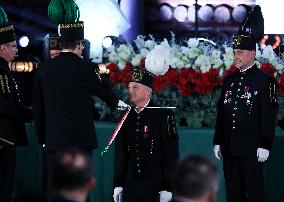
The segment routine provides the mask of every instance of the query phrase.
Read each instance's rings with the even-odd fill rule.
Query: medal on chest
[[[149,126],[145,125],[144,128],[144,136],[145,138],[148,137]]]

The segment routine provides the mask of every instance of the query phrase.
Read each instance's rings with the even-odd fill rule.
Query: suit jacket
[[[16,84],[12,75],[9,69],[8,62],[2,58],[0,58],[0,146],[9,147],[25,145],[28,144],[26,131],[25,126],[25,121],[31,121],[32,116],[31,111],[24,107],[21,102],[18,90],[17,84]]]
[[[107,103],[112,109],[117,106],[118,100],[112,92],[102,84],[101,80],[95,69],[89,62],[82,59],[75,54],[70,52],[62,52],[56,57],[47,61],[39,66],[36,73],[33,106],[36,130],[38,137],[40,143],[45,143],[48,151],[56,151],[62,147],[75,146],[87,149],[93,149],[97,147],[97,141],[93,121],[93,104],[92,95],[97,96]]]
[[[124,191],[123,194],[134,201],[155,201],[158,196],[158,192],[162,190],[170,190],[170,179],[179,155],[178,146],[178,135],[176,131],[174,116],[172,110],[160,109],[145,109],[139,113],[138,113],[132,108],[121,129],[116,139],[115,159],[114,182],[114,187],[123,187]],[[148,106],[157,106],[150,102]]]
[[[221,149],[223,156],[241,156],[256,155],[257,148],[271,149],[275,133],[276,116],[278,109],[278,92],[276,80],[259,69],[254,64],[251,68],[243,72],[238,71],[225,78],[217,108],[217,117],[213,144],[221,145]]]

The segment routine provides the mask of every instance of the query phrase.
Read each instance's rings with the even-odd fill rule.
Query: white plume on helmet
[[[146,70],[157,76],[162,75],[163,75],[168,71],[170,60],[169,62],[170,56],[170,47],[166,39],[160,44],[155,46],[147,55],[145,61],[145,66]]]

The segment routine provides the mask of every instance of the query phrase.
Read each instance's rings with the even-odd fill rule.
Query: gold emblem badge
[[[234,47],[238,47],[241,43],[242,39],[241,36],[237,36],[237,38],[236,36],[233,42],[233,45]]]
[[[57,39],[50,39],[49,42],[49,47],[52,48],[56,47],[58,44],[58,43]]]
[[[141,81],[143,77],[143,72],[141,71],[134,71],[132,75],[132,81],[137,82]]]

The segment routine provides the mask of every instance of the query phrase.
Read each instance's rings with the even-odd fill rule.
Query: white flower
[[[276,70],[281,71],[283,69],[284,65],[279,63],[275,61],[272,61],[270,62],[271,64]]]
[[[122,61],[118,61],[117,65],[119,69],[119,70],[123,70],[125,66],[126,63]]]
[[[202,73],[208,72],[211,67],[211,65],[209,57],[208,57],[205,55],[201,55],[197,57],[194,64],[195,67],[199,67]]]
[[[139,51],[142,56],[145,57],[146,57],[146,56],[149,52],[150,51],[144,48],[143,49],[139,49],[141,50]]]
[[[141,54],[138,54],[136,55],[132,58],[131,63],[133,66],[139,66],[140,62],[143,57]]]
[[[191,59],[195,58],[201,54],[201,53],[200,49],[199,49],[195,47],[194,48],[190,48],[189,52],[188,50],[188,55],[187,53],[188,58],[193,58]]]
[[[258,44],[256,44],[256,53],[255,57],[258,58],[262,57],[261,56],[261,52],[259,48]]]
[[[230,47],[225,47],[225,54],[223,54],[223,60],[225,65],[225,69],[229,69],[230,67],[234,62],[234,56],[233,49]]]
[[[259,69],[261,66],[260,62],[256,60],[255,63]]]
[[[149,49],[147,50],[151,50],[158,44],[153,40],[147,40],[145,43],[145,48]]]
[[[198,46],[199,42],[200,41],[196,38],[190,38],[187,42],[188,47],[195,48]]]
[[[117,57],[117,53],[113,52],[112,52],[108,54],[108,58],[110,62],[116,62],[118,58]]]
[[[168,71],[169,67],[170,49],[168,42],[165,39],[160,45],[156,45],[147,55],[145,61],[145,68],[150,72],[156,75],[163,75]]]
[[[219,70],[219,76],[222,77],[224,73],[224,69],[223,68]]]
[[[178,59],[180,58],[175,55],[171,54],[169,60],[169,64],[171,67],[172,68],[179,68],[179,64],[178,64],[180,60]]]
[[[210,63],[211,63],[213,68],[219,68],[223,63],[223,62],[220,58],[221,52],[218,50],[213,50],[210,58]]]
[[[144,39],[145,37],[141,35],[137,36],[137,37],[134,41],[136,46],[138,49],[139,50],[145,47],[145,43]]]
[[[132,54],[132,50],[131,50],[130,46],[128,46],[124,44],[120,45],[117,49],[118,57],[123,60],[126,61],[128,61],[130,58]]]
[[[270,61],[275,60],[276,56],[276,54],[275,54],[271,45],[267,45],[269,46],[265,46],[267,47],[263,49],[262,57],[265,58],[269,59]]]

